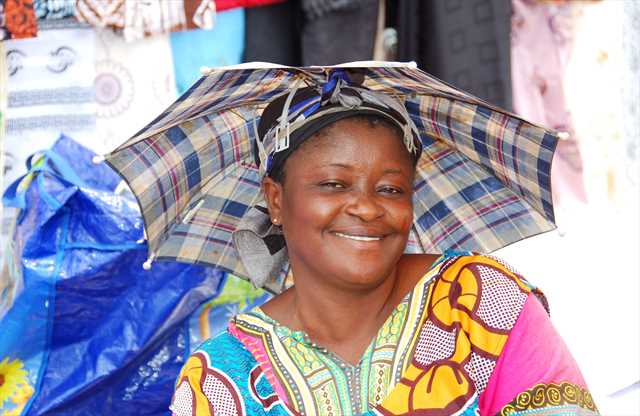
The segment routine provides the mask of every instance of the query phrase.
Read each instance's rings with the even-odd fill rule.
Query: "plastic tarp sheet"
[[[27,161],[29,172],[8,188],[3,199],[4,203],[20,209],[7,258],[9,262],[0,279],[0,377],[0,415],[81,414],[129,414],[146,415],[167,414],[175,379],[190,350],[189,319],[201,306],[219,293],[224,280],[223,274],[215,269],[176,263],[155,263],[148,272],[141,267],[148,254],[143,235],[143,223],[135,199],[121,183],[117,174],[104,164],[92,164],[93,153],[67,137],[61,136],[51,149],[38,154]]]

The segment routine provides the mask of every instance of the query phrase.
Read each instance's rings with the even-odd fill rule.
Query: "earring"
[[[276,225],[278,224],[278,220],[277,218],[273,218],[272,221],[273,224]]]

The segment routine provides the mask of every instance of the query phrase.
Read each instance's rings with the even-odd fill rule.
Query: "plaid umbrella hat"
[[[211,69],[171,106],[132,138],[104,158],[124,178],[137,198],[143,215],[150,254],[145,266],[149,268],[153,260],[168,260],[209,265],[221,268],[276,293],[283,289],[289,268],[286,246],[278,228],[271,225],[260,188],[265,169],[256,162],[256,148],[268,159],[282,143],[277,140],[273,147],[256,146],[257,127],[263,110],[270,101],[290,93],[301,85],[323,90],[338,70],[361,88],[389,98],[405,108],[422,146],[414,187],[414,221],[406,252],[438,253],[451,248],[488,253],[520,240],[555,228],[550,185],[550,165],[557,141],[557,133],[532,124],[430,76],[413,65],[367,62],[328,67],[291,68],[267,64],[253,64]],[[254,245],[247,236],[253,236],[266,243]]]

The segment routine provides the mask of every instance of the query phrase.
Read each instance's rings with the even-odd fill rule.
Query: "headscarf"
[[[347,71],[334,71],[328,81],[321,87],[308,87],[301,89],[294,87],[290,92],[272,100],[262,113],[256,134],[255,149],[256,162],[261,169],[262,176],[272,176],[271,173],[281,169],[288,157],[306,140],[322,129],[342,119],[360,115],[376,115],[397,126],[402,133],[403,142],[411,155],[416,158],[421,154],[422,148],[419,133],[404,106],[393,98],[385,94],[369,90],[353,84]]]

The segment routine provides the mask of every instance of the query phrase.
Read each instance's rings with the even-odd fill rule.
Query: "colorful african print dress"
[[[189,358],[178,377],[171,408],[175,416],[198,415],[576,415],[594,415],[598,413],[576,364],[548,319],[543,296],[508,266],[494,258],[468,253],[443,255],[393,311],[370,344],[357,365],[349,364],[325,349],[310,342],[306,335],[278,324],[258,308],[234,318],[226,332],[206,342]]]

